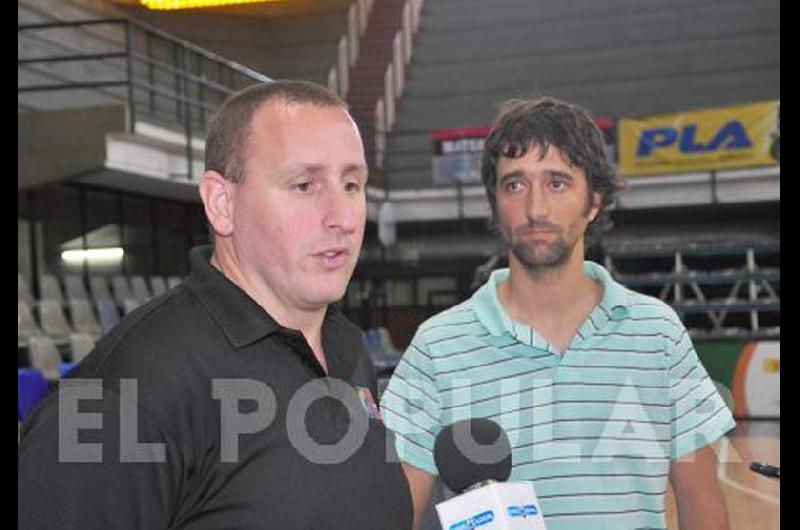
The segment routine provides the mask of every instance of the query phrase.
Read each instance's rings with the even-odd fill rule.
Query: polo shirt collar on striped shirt
[[[514,322],[501,305],[497,293],[497,286],[508,278],[510,272],[508,268],[494,270],[489,279],[472,297],[475,311],[479,320],[492,335],[498,336],[507,333],[523,342],[546,349],[548,343],[541,337],[537,337],[530,326]],[[630,302],[625,288],[614,280],[605,268],[593,262],[584,261],[584,271],[588,276],[601,282],[604,290],[603,298],[598,306],[594,308],[589,318],[578,330],[581,337],[585,338],[604,326],[610,320],[621,320],[628,315]]]
[[[628,316],[630,302],[627,291],[624,287],[613,279],[607,269],[600,265],[590,261],[584,261],[584,270],[588,277],[598,280],[603,286],[603,298],[590,315],[592,321],[598,329],[602,328],[610,321],[619,321]],[[588,319],[578,330],[584,338],[595,331]]]

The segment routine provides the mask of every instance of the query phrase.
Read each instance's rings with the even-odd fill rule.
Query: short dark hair
[[[583,170],[587,177],[589,196],[596,191],[602,194],[598,215],[587,227],[585,238],[587,248],[599,241],[602,235],[611,225],[608,207],[615,203],[618,193],[623,186],[612,163],[608,160],[603,135],[586,110],[576,105],[553,98],[545,97],[537,99],[514,99],[504,102],[486,140],[481,163],[481,172],[491,209],[492,227],[496,226],[497,207],[496,200],[497,164],[501,156],[516,158],[523,157],[532,146],[537,146],[543,157],[550,145],[557,147],[571,164]]]
[[[244,178],[245,162],[250,138],[252,117],[262,105],[273,99],[279,99],[288,103],[306,103],[322,107],[339,107],[347,109],[347,103],[324,87],[312,82],[296,80],[277,80],[271,82],[252,85],[229,96],[217,112],[209,126],[205,146],[205,171],[217,171],[230,182],[238,183]]]

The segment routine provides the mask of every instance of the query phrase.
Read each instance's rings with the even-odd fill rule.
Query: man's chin
[[[317,307],[328,305],[342,300],[345,296],[351,279],[355,264],[333,271],[326,271],[320,274],[319,271],[306,275],[305,280],[304,297],[307,303],[312,303]]]
[[[531,245],[526,244],[524,245],[516,245],[510,249],[515,258],[524,266],[528,268],[543,268],[558,267],[566,263],[569,259],[570,253],[568,249],[555,245],[536,245],[540,248],[535,248]]]
[[[346,294],[346,284],[344,287],[338,286],[320,286],[313,292],[309,293],[308,299],[311,304],[319,307],[323,307],[338,302],[343,299]]]

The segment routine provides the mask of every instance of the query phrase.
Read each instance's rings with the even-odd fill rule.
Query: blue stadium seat
[[[48,384],[43,375],[40,371],[34,368],[23,368],[18,370],[18,421],[23,421],[42,399],[46,394],[48,390]]]
[[[60,364],[59,371],[60,377],[64,377],[75,367],[77,363],[73,362],[63,362]]]
[[[380,342],[380,338],[376,329],[368,329],[366,332],[368,347],[370,351],[378,355],[382,355],[383,353]]]
[[[375,329],[368,329],[362,333],[363,340],[376,371],[378,377],[386,376],[393,371],[399,359],[394,355],[387,353],[382,346],[379,332]]]
[[[115,301],[110,298],[98,298],[96,302],[99,317],[99,321],[103,335],[111,329],[119,322],[120,318]]]

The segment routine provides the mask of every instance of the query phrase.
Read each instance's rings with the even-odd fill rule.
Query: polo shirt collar
[[[497,291],[498,285],[503,282],[509,277],[510,271],[508,268],[501,268],[492,272],[487,282],[474,293],[472,297],[474,304],[477,317],[491,334],[497,336],[507,332],[513,334],[513,322],[500,303]]]
[[[602,284],[604,293],[602,299],[595,310],[602,314],[602,325],[598,324],[600,327],[610,320],[615,321],[621,320],[628,316],[629,312],[630,300],[626,288],[614,280],[608,270],[602,266],[590,261],[584,261],[584,270],[588,277],[598,280]]]
[[[477,316],[480,321],[492,335],[498,336],[507,333],[521,341],[534,345],[538,343],[546,349],[546,342],[543,338],[535,336],[535,331],[528,326],[513,321],[501,304],[497,292],[497,288],[499,284],[508,279],[510,271],[507,267],[493,271],[488,280],[472,297]],[[597,329],[601,328],[610,320],[616,321],[625,318],[629,312],[629,300],[626,289],[614,280],[606,269],[600,265],[589,261],[584,261],[584,271],[588,277],[598,280],[603,286],[603,298],[590,314],[590,319]],[[586,323],[578,330],[583,337],[588,336],[594,329],[588,318]]]
[[[189,253],[190,275],[186,283],[187,287],[195,294],[225,335],[229,343],[236,349],[252,344],[282,328],[260,305],[216,268],[210,264],[212,250],[211,246],[194,247]]]

